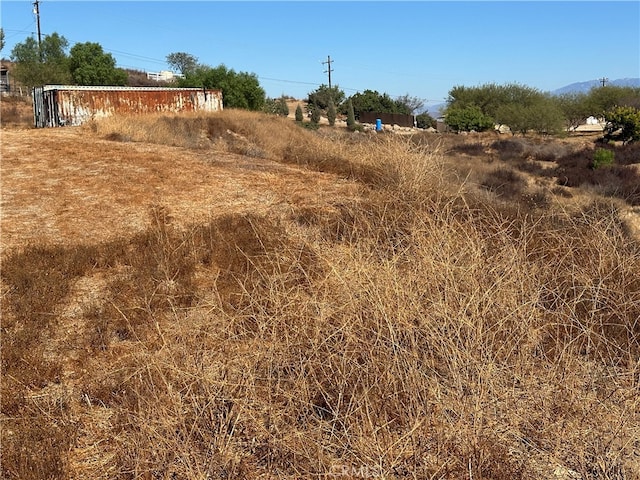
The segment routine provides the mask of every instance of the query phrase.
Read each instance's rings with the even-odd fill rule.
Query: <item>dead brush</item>
[[[4,126],[33,127],[33,109],[30,97],[26,97],[10,95],[3,95],[2,100],[0,103],[0,125]]]
[[[300,264],[299,250],[278,242],[278,249],[265,249],[247,265],[246,275],[239,276],[241,300],[232,305],[208,304],[216,319],[198,313],[187,337],[176,326],[165,327],[166,347],[134,360],[117,391],[129,391],[120,426],[120,471],[134,470],[149,475],[232,475],[251,478],[275,470],[284,478],[364,471],[380,476],[523,478],[552,457],[575,469],[572,453],[581,445],[577,436],[571,448],[552,443],[560,426],[557,422],[535,423],[555,412],[580,431],[581,404],[591,398],[589,391],[568,392],[562,386],[569,378],[577,388],[586,368],[573,363],[574,371],[561,373],[555,359],[542,356],[548,311],[540,310],[539,260],[521,247],[543,223],[524,224],[515,232],[511,221],[499,215],[487,216],[472,227],[452,201],[435,216],[417,216],[407,232],[408,246],[396,252],[379,253],[380,245],[374,224],[337,248],[331,238],[314,244],[315,261]],[[588,431],[597,438],[607,438],[610,424],[595,417]],[[583,465],[608,462],[611,454],[601,450]],[[633,435],[631,419],[619,428],[622,435]],[[632,411],[622,397],[611,406]],[[573,359],[573,352],[565,348],[563,362]],[[485,232],[491,221],[493,233],[488,239]],[[573,338],[557,339],[570,347]],[[536,372],[545,365],[545,377]]]
[[[93,127],[99,135],[105,134],[107,138],[122,138],[192,148],[197,145],[222,148],[232,153],[290,163],[355,180],[377,188],[386,188],[393,182],[408,186],[408,178],[400,180],[397,175],[414,175],[419,170],[428,175],[429,168],[437,169],[438,147],[416,146],[415,142],[391,136],[384,136],[380,141],[350,142],[348,135],[343,142],[298,128],[294,123],[282,118],[271,118],[266,122],[263,115],[239,110],[226,110],[212,114],[186,114],[171,116],[161,115],[112,117],[94,123]],[[376,158],[371,158],[370,151],[372,144],[380,151]],[[417,177],[412,179],[415,190],[423,179]],[[202,144],[202,137],[209,143]]]
[[[563,220],[560,224],[546,230],[545,240],[532,240],[527,247],[531,256],[543,255],[548,262],[542,284],[545,309],[566,319],[555,327],[562,353],[569,338],[576,354],[598,358],[606,363],[617,364],[622,362],[630,368],[640,353],[640,332],[637,320],[640,316],[640,284],[637,277],[632,273],[637,267],[640,251],[633,240],[629,238],[613,204],[596,203],[589,206],[580,214]],[[604,251],[611,252],[603,256]]]
[[[486,176],[482,183],[482,186],[499,196],[512,199],[521,195],[523,190],[526,186],[526,181],[519,173],[509,168],[500,167],[495,169]]]
[[[37,400],[46,391],[38,384],[9,387],[21,399],[3,413],[3,449],[5,427],[14,432],[1,471],[6,477],[165,478],[459,478],[504,480],[557,477],[559,471],[576,478],[637,478],[635,458],[640,430],[638,401],[640,290],[640,248],[625,232],[613,205],[599,203],[576,214],[559,210],[532,212],[480,195],[453,181],[439,150],[388,136],[365,142],[329,140],[301,130],[303,137],[274,136],[273,143],[261,143],[260,136],[269,128],[247,122],[257,136],[236,126],[232,130],[271,153],[290,151],[303,165],[338,172],[346,165],[362,183],[362,199],[324,211],[307,205],[267,215],[225,215],[199,225],[180,225],[164,205],[152,207],[148,231],[76,254],[73,248],[43,249],[41,255],[14,257],[3,269],[3,281],[14,288],[3,299],[11,316],[27,321],[18,308],[34,292],[49,292],[39,308],[54,312],[71,287],[46,290],[45,275],[74,279],[97,269],[110,274],[104,298],[82,313],[85,332],[74,340],[87,352],[80,359],[84,370],[68,381],[64,370],[59,381],[73,390],[67,403]],[[54,328],[29,344],[34,349],[57,333]],[[295,145],[295,138],[309,138],[308,150]],[[230,112],[230,121],[249,117]],[[46,434],[57,439],[42,446]],[[20,369],[11,372],[20,381]]]
[[[77,426],[66,405],[47,402],[51,395],[45,391],[48,386],[61,384],[63,375],[62,359],[48,352],[49,344],[53,342],[59,323],[59,310],[69,292],[71,284],[94,267],[98,256],[97,248],[80,246],[72,248],[34,246],[14,254],[3,262],[2,279],[9,291],[3,296],[2,335],[2,361],[1,408],[3,423],[3,437],[2,474],[12,478],[64,478],[68,473],[67,453],[73,442]]]

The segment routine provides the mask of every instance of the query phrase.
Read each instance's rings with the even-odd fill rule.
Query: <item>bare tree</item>
[[[417,97],[413,97],[406,93],[405,95],[398,97],[396,101],[401,104],[405,105],[410,112],[414,113],[419,110],[421,110],[424,106],[424,101]]]

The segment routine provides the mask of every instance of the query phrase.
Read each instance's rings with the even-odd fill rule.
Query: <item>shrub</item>
[[[640,164],[640,142],[636,142],[632,143],[628,143],[628,144],[616,147],[615,152],[615,162],[619,165],[623,165]]]
[[[612,165],[614,162],[614,151],[602,148],[598,148],[594,153],[593,160],[591,166],[593,169],[597,169],[606,166]]]
[[[416,116],[416,118],[417,128],[426,129],[430,127],[436,128],[435,127],[435,125],[436,121],[427,113],[423,113]]]
[[[263,109],[263,111],[280,116],[287,117],[289,114],[289,109],[284,96],[277,99],[272,99],[270,98],[266,99]]]
[[[336,108],[334,103],[332,102],[331,101],[328,107],[327,114],[328,121],[330,126],[334,126],[335,125],[336,115]]]
[[[295,113],[295,118],[296,122],[300,122],[300,124],[303,120],[303,113],[302,109],[300,105],[299,104],[296,108]]]
[[[503,197],[512,198],[521,193],[526,184],[526,183],[523,177],[512,169],[500,167],[494,170],[486,177],[482,183],[483,186],[498,195]]]
[[[521,160],[514,163],[514,167],[518,170],[524,172],[534,175],[542,176],[546,176],[545,173],[545,169],[536,161]]]
[[[347,126],[352,132],[355,128],[355,116],[353,104],[351,100],[352,99],[349,99],[347,105]]]
[[[550,204],[550,200],[548,194],[543,190],[538,190],[529,194],[522,194],[521,199],[523,203],[531,209],[542,209],[547,208]]]
[[[522,159],[526,158],[526,151],[524,143],[521,139],[506,139],[496,141],[491,144],[492,149],[496,150],[501,160],[505,160]]]
[[[456,145],[452,148],[453,151],[465,154],[472,156],[479,156],[485,154],[485,148],[483,144],[479,142],[475,142],[471,143],[464,143]]]
[[[640,109],[630,106],[617,106],[606,112],[605,117],[607,124],[605,131],[605,139],[610,140],[621,140],[624,144],[640,140]]]
[[[321,116],[321,112],[319,107],[316,105],[310,105],[310,107],[311,123],[315,124],[319,124]]]
[[[578,151],[567,155],[557,160],[558,166],[554,169],[546,169],[547,174],[556,177],[558,185],[569,187],[592,186],[603,195],[622,199],[631,205],[640,205],[640,173],[632,166],[613,164],[609,164],[608,168],[600,168],[594,167],[596,155],[613,156],[613,151],[601,149],[608,153],[594,153],[589,150]]]
[[[482,112],[480,108],[474,105],[461,108],[451,108],[446,113],[446,124],[456,131],[485,131],[494,126],[494,122],[492,118]]]

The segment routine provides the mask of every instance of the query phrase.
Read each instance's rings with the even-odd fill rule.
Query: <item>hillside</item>
[[[0,477],[9,479],[220,478],[310,478],[571,479],[636,478],[640,477],[640,229],[640,192],[634,190],[636,146],[615,147],[620,164],[607,175],[591,177],[581,168],[595,149],[594,138],[506,138],[495,135],[363,134],[322,127],[317,132],[301,128],[290,119],[229,110],[210,115],[120,117],[76,127],[38,130],[11,125],[2,128],[2,272],[2,460]]]
[[[569,93],[588,93],[591,89],[602,85],[602,79],[595,79],[587,81],[573,83],[557,89],[551,92],[553,95],[559,95]],[[631,87],[640,88],[640,78],[622,78],[624,79],[607,80],[606,85],[610,86],[625,87]]]

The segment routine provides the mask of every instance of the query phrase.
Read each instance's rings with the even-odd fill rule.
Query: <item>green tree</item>
[[[355,117],[359,119],[360,113],[366,112],[389,113],[398,113],[411,114],[407,106],[398,102],[393,99],[386,93],[382,94],[373,90],[365,90],[364,92],[355,94],[350,97],[353,106]]]
[[[259,111],[263,108],[266,98],[265,91],[261,87],[257,77],[254,73],[241,72],[237,73],[233,69],[229,69],[222,64],[214,68],[206,66],[200,65],[192,72],[187,73],[184,79],[179,80],[179,85],[189,87],[198,87],[222,90],[223,98],[223,104],[225,108],[235,108]]]
[[[640,140],[640,109],[630,106],[616,106],[605,112],[605,119],[607,123],[605,129],[605,139],[610,140],[621,140],[624,144]]]
[[[577,127],[585,122],[587,118],[595,113],[590,110],[586,94],[582,93],[568,93],[554,97],[553,100],[557,108],[561,111],[567,130],[575,130]]]
[[[417,127],[422,129],[426,129],[434,126],[435,121],[428,113],[424,112],[424,113],[417,115],[416,118]]]
[[[295,111],[295,121],[301,123],[303,122],[303,118],[304,118],[302,109],[301,105],[298,104]]]
[[[353,131],[356,127],[355,114],[351,97],[347,102],[347,121],[346,121],[348,129]]]
[[[49,35],[45,35],[40,46],[33,36],[29,37],[23,42],[16,44],[12,50],[10,57],[16,66],[13,74],[18,81],[31,88],[35,86],[47,84],[64,84],[72,82],[69,67],[69,61],[66,51],[69,42],[62,36],[57,33]]]
[[[587,95],[587,103],[592,116],[602,116],[608,111],[617,106],[632,106],[636,108],[640,108],[640,88],[611,86],[600,87],[592,88]]]
[[[551,97],[545,97],[528,107],[528,117],[531,123],[530,128],[539,134],[550,135],[555,135],[560,133],[563,129],[565,118],[562,111]]]
[[[501,124],[508,125],[513,133],[519,132],[525,134],[530,131],[534,131],[545,134],[560,133],[566,120],[565,112],[576,105],[567,97],[564,104],[549,95],[534,88],[515,83],[503,84],[505,85],[488,84],[470,88],[462,86],[456,86],[450,91],[445,112],[449,124],[455,128],[450,122],[457,124],[461,129],[469,128],[470,122],[474,125],[473,129],[484,126],[484,121],[477,122],[480,114]],[[581,104],[581,111],[571,112],[580,118],[585,110]],[[572,122],[578,122],[579,118],[572,117]]]
[[[1,52],[4,48],[5,42],[5,36],[3,28],[0,28],[0,50]]]
[[[128,76],[124,70],[117,68],[115,60],[111,54],[104,52],[101,44],[90,42],[77,43],[71,48],[69,64],[72,78],[75,83],[81,85],[116,85],[123,86],[127,84]]]
[[[310,105],[317,105],[322,110],[327,110],[332,101],[335,106],[341,104],[345,98],[345,93],[337,86],[329,88],[328,86],[323,84],[316,90],[308,94],[307,103]]]
[[[317,125],[319,124],[321,116],[321,111],[320,107],[314,104],[310,104],[309,108],[310,112],[310,119],[312,124]]]
[[[194,71],[198,66],[198,58],[188,53],[182,52],[175,52],[167,55],[166,60],[168,65],[182,74],[185,75]]]
[[[332,100],[329,104],[327,111],[327,118],[330,126],[334,126],[335,124],[337,114],[335,105]]]
[[[528,105],[520,103],[507,103],[498,108],[494,119],[499,123],[504,125],[508,125],[511,130],[512,134],[519,133],[525,135],[530,131],[534,131],[541,134],[557,134],[562,130],[565,120],[562,112],[557,104],[549,97],[542,96],[538,98],[532,103]]]
[[[415,112],[422,109],[424,106],[424,101],[417,97],[410,96],[409,94],[404,94],[406,95],[401,96],[396,99],[396,103],[399,110],[403,110],[407,112],[407,114],[411,115]]]
[[[276,99],[267,98],[263,107],[263,111],[280,116],[287,117],[289,114],[289,109],[286,97],[282,96],[280,98]]]
[[[492,118],[482,112],[482,111],[476,104],[463,107],[453,107],[448,109],[445,116],[447,125],[448,125],[457,132],[474,130],[479,132],[484,131],[494,126],[494,122]]]
[[[447,101],[447,108],[462,108],[472,106],[476,106],[486,115],[495,118],[498,109],[505,105],[514,103],[529,107],[546,96],[536,89],[515,83],[511,83],[503,85],[499,85],[491,83],[476,87],[455,86],[449,93]]]
[[[508,125],[513,135],[520,133],[525,136],[530,127],[530,121],[528,117],[528,110],[526,106],[516,103],[508,103],[499,107],[496,113],[496,122],[502,125]]]
[[[489,84],[479,87],[474,87],[456,86],[451,89],[447,101],[447,109],[463,109],[467,107],[474,106],[478,107],[482,112],[488,115],[495,114],[498,107],[507,102],[505,95],[505,89],[495,84]]]

